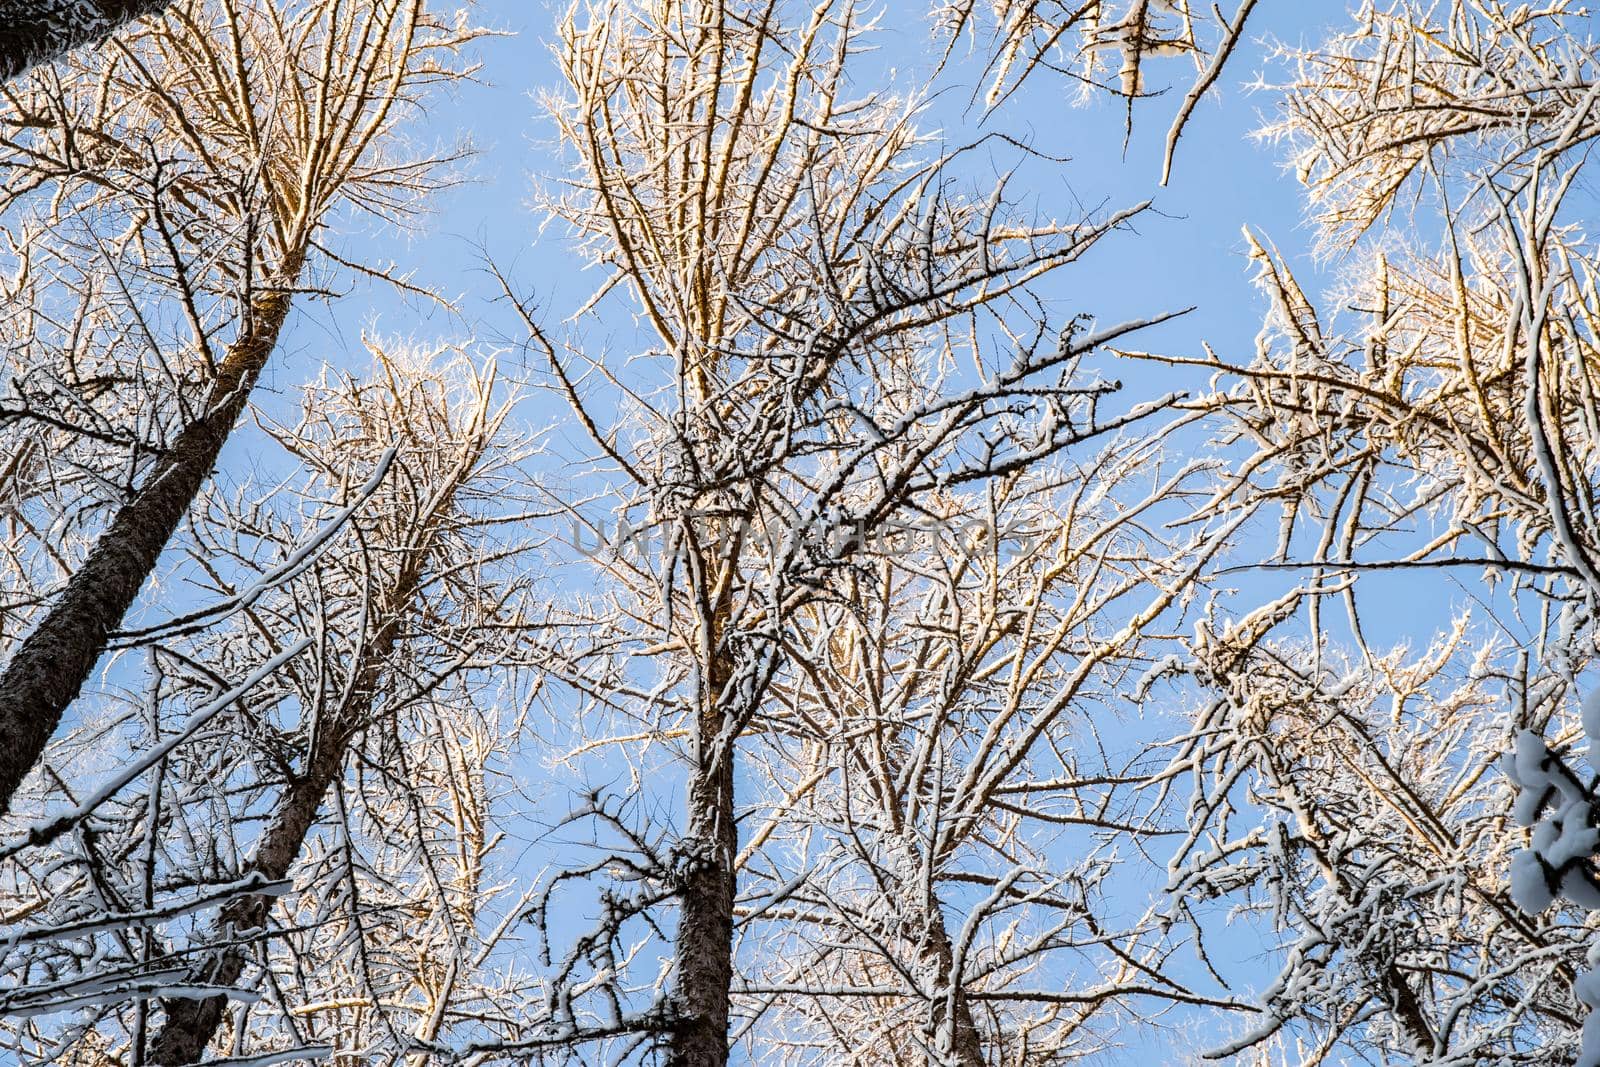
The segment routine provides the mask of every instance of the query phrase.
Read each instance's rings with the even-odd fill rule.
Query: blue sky
[[[1049,284],[1062,309],[1116,322],[1195,304],[1196,313],[1140,336],[1136,346],[1198,356],[1204,340],[1225,357],[1248,362],[1265,305],[1250,283],[1240,226],[1247,224],[1275,242],[1312,292],[1321,273],[1306,251],[1310,236],[1302,224],[1301,187],[1280,166],[1278,151],[1251,138],[1273,96],[1245,90],[1265,69],[1259,37],[1314,38],[1320,25],[1343,21],[1344,3],[1278,3],[1261,4],[1250,44],[1240,49],[1215,94],[1196,111],[1180,147],[1171,187],[1159,187],[1163,139],[1183,88],[1139,105],[1132,142],[1123,152],[1123,108],[1113,100],[1079,108],[1066,105],[1067,86],[1042,75],[1011,101],[1004,116],[983,126],[1022,137],[1042,152],[1071,156],[1069,165],[1029,170],[1028,200],[1047,216],[1113,209],[1151,198],[1156,209],[1139,220],[1136,233],[1114,236]],[[480,22],[510,35],[482,44],[483,84],[467,86],[436,106],[416,136],[445,144],[469,134],[479,153],[467,166],[467,183],[446,193],[416,231],[402,235],[380,226],[341,236],[334,245],[347,259],[391,259],[417,282],[460,302],[460,315],[452,315],[365,279],[345,279],[341,297],[300,309],[262,386],[286,401],[322,360],[359,369],[366,362],[359,342],[363,330],[422,339],[517,340],[521,331],[481,268],[489,256],[535,298],[547,321],[557,323],[588,297],[598,277],[580,272],[558,226],[546,226],[529,204],[534,179],[560,171],[552,130],[532,96],[556,77],[547,41],[560,9],[491,0],[477,5]],[[917,4],[888,10],[877,65],[901,73],[909,89],[938,56]],[[953,144],[970,140],[982,116],[963,107],[972,85],[947,91],[929,113]],[[1195,383],[1173,383],[1170,372],[1147,363],[1105,368],[1125,382],[1130,402]],[[1211,947],[1223,957],[1249,958],[1264,947],[1258,932],[1239,931]],[[584,339],[597,345],[632,332],[631,322],[586,320]],[[522,416],[535,426],[556,423],[561,412],[536,395]],[[1412,620],[1390,611],[1373,622],[1375,638],[1396,636]],[[251,440],[247,434],[231,445],[223,470],[249,468]],[[1190,73],[1182,61],[1170,61],[1157,73],[1180,81]],[[535,846],[524,860],[536,871],[546,857]],[[1135,1045],[1127,1057],[1148,1056],[1156,1045]],[[559,786],[546,799],[559,806]],[[996,174],[1010,162],[996,158]]]
[[[1225,351],[1248,347],[1259,325],[1261,303],[1249,286],[1239,227],[1247,222],[1274,238],[1287,254],[1301,246],[1299,185],[1279,169],[1276,150],[1250,140],[1260,109],[1271,107],[1271,94],[1244,91],[1263,69],[1260,47],[1241,48],[1217,93],[1197,110],[1181,146],[1171,187],[1159,187],[1162,141],[1182,88],[1140,104],[1132,144],[1122,154],[1122,107],[1113,101],[1071,108],[1062,83],[1042,75],[1008,104],[1005,115],[982,126],[1022,137],[1040,150],[1072,157],[1030,192],[1041,212],[1068,216],[1084,209],[1111,209],[1151,198],[1156,209],[1138,224],[1138,234],[1121,236],[1096,249],[1091,268],[1063,275],[1065,302],[1108,321],[1178,306],[1199,305],[1198,313],[1148,339],[1195,351],[1202,337]],[[560,169],[552,131],[532,95],[555,82],[548,41],[560,7],[489,0],[476,5],[479,22],[510,35],[482,43],[483,81],[436,103],[416,136],[445,145],[467,134],[479,151],[464,171],[470,182],[441,196],[417,233],[402,235],[368,226],[336,241],[342,253],[391,259],[420,283],[462,300],[463,322],[404,298],[379,283],[347,279],[342,298],[301,311],[270,385],[294,386],[306,359],[344,361],[340,354],[359,353],[360,329],[374,324],[381,332],[426,337],[517,335],[507,313],[485,302],[492,288],[478,272],[484,253],[509,270],[554,321],[585,299],[597,278],[577,272],[558,226],[542,229],[529,200],[535,178]],[[916,5],[892,6],[879,37],[881,65],[893,68],[903,87],[914,86],[938,54]],[[1340,21],[1343,3],[1263,4],[1251,23],[1257,35],[1297,38],[1323,23]],[[971,79],[953,79],[928,116],[953,144],[970,139],[982,116],[965,107]],[[1165,60],[1156,69],[1179,80],[1187,74],[1186,61]],[[1311,270],[1304,256],[1293,256],[1298,270]],[[957,61],[957,71],[978,69]],[[996,157],[996,171],[1011,161]]]
[[[967,143],[983,132],[1001,130],[1070,163],[1024,168],[1016,184],[1026,207],[1051,217],[1108,212],[1149,199],[1153,204],[1129,233],[1115,235],[1044,285],[1062,317],[1085,312],[1108,324],[1191,306],[1193,314],[1136,335],[1129,346],[1198,357],[1207,342],[1225,359],[1249,362],[1266,303],[1251,283],[1241,226],[1276,244],[1312,297],[1340,263],[1315,261],[1303,215],[1302,186],[1281,166],[1281,149],[1252,137],[1274,106],[1274,94],[1250,87],[1283,74],[1268,62],[1265,40],[1315,41],[1349,20],[1346,2],[1260,3],[1243,46],[1187,126],[1169,187],[1159,185],[1165,134],[1192,71],[1187,60],[1161,60],[1152,67],[1151,84],[1176,83],[1166,94],[1139,102],[1133,136],[1124,150],[1122,102],[1105,98],[1083,107],[1068,104],[1069,85],[1044,72],[991,118],[970,105],[983,57],[958,51],[925,118],[952,145]],[[502,368],[516,374],[522,328],[482,268],[492,258],[534,302],[547,328],[556,327],[592,294],[600,276],[583,270],[558,224],[547,224],[530,202],[536,180],[560,175],[563,159],[536,95],[559,86],[549,42],[565,4],[486,0],[475,5],[479,23],[504,34],[480,45],[481,80],[437,102],[414,136],[444,147],[469,138],[478,153],[463,169],[464,183],[435,198],[433,212],[406,234],[368,221],[333,241],[346,258],[388,263],[459,304],[455,315],[365,278],[339,278],[340,298],[302,305],[263,384],[288,398],[322,360],[359,369],[365,365],[361,333],[509,346]],[[857,89],[920,88],[940,53],[919,4],[865,6],[882,14],[877,54],[861,67]],[[1198,373],[1178,381],[1170,367],[1107,359],[1101,370],[1124,382],[1126,403],[1207,384]],[[535,392],[521,414],[534,426],[553,427],[552,445],[571,456],[587,451],[549,395]],[[627,342],[635,327],[614,300],[602,315],[585,318],[576,339],[592,350]],[[1368,621],[1379,641],[1402,637],[1412,618],[1383,610]],[[1016,153],[995,152],[972,170],[971,179],[981,185],[1017,163]],[[1395,591],[1440,580],[1396,577]]]

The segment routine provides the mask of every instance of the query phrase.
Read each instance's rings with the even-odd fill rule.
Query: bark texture
[[[173,0],[0,0],[0,81],[7,81],[18,76],[35,64],[51,61],[73,49],[98,42],[123,25],[135,19],[160,12],[171,4]]]
[[[952,985],[954,995],[936,999],[932,1005],[933,1046],[941,1056],[936,1060],[930,1057],[930,1064],[956,1063],[963,1067],[986,1067],[982,1041],[971,1011],[971,1005],[963,985],[955,973],[953,946],[941,911],[936,903],[931,903],[925,929],[924,962],[938,975],[941,983]]]
[[[737,850],[731,744],[719,743],[728,722],[722,702],[733,669],[720,648],[712,657],[708,674],[709,706],[699,717],[695,773],[689,791],[689,833],[686,840],[677,944],[677,973],[674,1000],[676,1023],[669,1037],[669,1067],[724,1067],[728,1060],[729,1008],[732,974],[733,913],[736,882],[734,866]],[[716,631],[719,642],[727,609],[719,604]]]
[[[209,394],[205,412],[181,432],[131,499],[121,508],[39,624],[19,646],[0,675],[0,813],[7,811],[18,786],[38,761],[68,706],[76,697],[104,651],[110,633],[117,628],[211,470],[275,345],[292,300],[286,288],[258,295],[239,339],[226,350]]]

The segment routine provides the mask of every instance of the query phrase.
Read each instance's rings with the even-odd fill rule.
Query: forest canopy
[[[1600,136],[1600,23],[1569,0],[1364,0],[1313,6],[1278,0],[944,0],[927,6],[832,0],[174,0],[0,0],[0,1051],[16,1062],[81,1067],[210,1064],[818,1064],[1026,1067],[1072,1063],[1600,1065],[1600,265],[1590,153]]]

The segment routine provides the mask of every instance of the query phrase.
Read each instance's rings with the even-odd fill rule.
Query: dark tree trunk
[[[934,1000],[931,1017],[933,1046],[943,1058],[933,1062],[944,1064],[953,1062],[963,1067],[987,1067],[982,1044],[965,990],[954,973],[954,950],[941,911],[936,901],[930,901],[925,931],[924,958],[945,983],[955,983],[953,1002],[954,1015],[953,1024],[947,1026],[951,1004],[951,999],[941,998]]]
[[[297,857],[331,783],[341,767],[345,741],[328,730],[329,743],[320,745],[306,774],[293,782],[274,812],[273,821],[258,848],[252,870],[274,881],[284,878]],[[167,1019],[149,1048],[148,1062],[159,1067],[183,1067],[201,1062],[205,1050],[221,1024],[228,998],[220,994],[198,1000],[170,998],[161,1002]],[[238,981],[245,962],[245,949],[238,939],[264,928],[271,902],[267,896],[254,894],[231,901],[220,912],[215,940],[223,946],[193,972],[200,983],[230,986]]]
[[[349,741],[371,718],[380,698],[382,679],[402,632],[403,614],[416,595],[426,552],[419,550],[408,554],[379,609],[380,626],[364,648],[349,702],[317,733],[303,774],[292,782],[277,806],[270,825],[257,848],[251,871],[274,881],[285,879],[301,850],[330,787],[341,772]],[[198,1063],[221,1024],[228,998],[220,994],[203,999],[167,998],[162,1005],[167,1019],[151,1045],[148,1062],[159,1067],[178,1067]],[[270,898],[257,894],[231,901],[220,913],[209,956],[191,973],[196,984],[232,986],[241,976],[245,960],[245,939],[265,928],[271,904]]]
[[[728,1057],[729,1002],[732,972],[733,909],[735,894],[734,862],[736,851],[736,829],[733,817],[734,788],[726,758],[722,767],[698,775],[691,791],[692,814],[688,848],[693,854],[681,890],[681,907],[677,937],[677,986],[675,1003],[679,1020],[671,1036],[669,1063],[674,1067],[724,1067]]]
[[[728,1060],[729,1013],[732,972],[733,916],[736,887],[737,830],[734,804],[733,743],[721,737],[728,717],[723,702],[732,671],[730,662],[719,648],[708,667],[708,707],[700,713],[696,742],[696,765],[689,792],[689,832],[684,843],[686,858],[677,937],[677,970],[673,1004],[677,1020],[669,1038],[669,1067],[724,1067]],[[722,626],[715,627],[719,643]]]
[[[14,793],[41,756],[67,708],[76,697],[104,651],[110,633],[117,628],[209,474],[277,340],[291,302],[288,290],[273,290],[255,299],[240,338],[228,348],[217,370],[204,413],[180,433],[130,500],[121,508],[39,624],[18,647],[0,675],[0,814],[8,810]]]
[[[0,0],[0,81],[9,81],[36,64],[50,61],[76,48],[96,43],[129,21],[164,10],[173,0]]]

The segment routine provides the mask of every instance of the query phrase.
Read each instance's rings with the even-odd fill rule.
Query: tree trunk
[[[173,0],[0,0],[0,81],[10,81],[35,64],[51,61],[75,48],[96,43],[129,21],[164,10]]]
[[[210,472],[274,346],[291,304],[287,288],[268,292],[255,298],[240,336],[225,353],[208,396],[206,411],[183,430],[160,458],[144,484],[118,512],[43,619],[16,650],[0,677],[0,815],[8,810],[15,791],[42,754],[69,704],[75,699],[105,649],[109,634],[119,625]],[[284,276],[298,275],[298,256]]]
[[[321,736],[307,773],[294,782],[277,807],[271,824],[257,850],[253,871],[275,881],[286,877],[309,832],[328,789],[342,766],[345,742],[342,732],[329,730]],[[159,1067],[181,1067],[198,1063],[221,1024],[228,997],[219,994],[199,1000],[168,998],[161,1003],[167,1019],[150,1046],[148,1062]],[[272,899],[258,893],[232,900],[221,910],[215,941],[226,945],[193,972],[200,983],[230,986],[239,980],[245,961],[245,949],[239,938],[264,928]]]
[[[276,808],[272,822],[258,847],[251,871],[275,881],[285,878],[302,848],[329,788],[342,769],[349,740],[371,717],[380,694],[383,673],[400,638],[403,613],[417,592],[426,552],[420,548],[406,556],[394,583],[379,607],[380,626],[365,648],[349,700],[316,735],[303,776],[294,780]],[[169,998],[162,1001],[167,1020],[151,1046],[149,1062],[157,1067],[181,1067],[198,1062],[220,1025],[228,998],[220,994],[202,999]],[[220,947],[192,973],[197,984],[232,986],[240,978],[245,960],[244,938],[265,928],[271,904],[269,897],[255,894],[230,903],[222,909],[212,943]]]
[[[680,895],[681,906],[676,937],[677,969],[673,1001],[676,1017],[669,1044],[668,1067],[724,1067],[728,1059],[729,1012],[732,974],[733,913],[736,892],[735,861],[737,850],[732,740],[721,738],[729,717],[723,705],[733,666],[719,645],[727,610],[719,605],[707,678],[708,690],[697,726],[696,763],[689,791],[689,831],[683,846],[687,855]]]
[[[951,1064],[960,1067],[987,1067],[982,1044],[965,990],[955,973],[953,948],[938,902],[929,901],[923,958],[943,984],[953,985],[954,997],[936,997],[931,1006],[931,1043],[934,1054],[929,1057],[930,1067],[946,1067]],[[954,1020],[949,1018],[953,1000]]]
[[[677,936],[678,962],[676,1005],[680,1019],[672,1034],[668,1063],[674,1067],[724,1067],[728,1058],[729,1005],[732,971],[732,936],[735,883],[733,864],[736,851],[736,830],[733,818],[734,791],[731,772],[726,767],[698,776],[691,792],[693,812],[689,844],[694,854],[681,890],[681,909]]]

